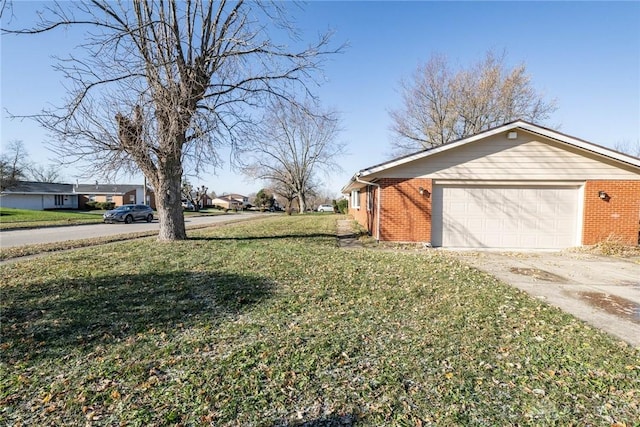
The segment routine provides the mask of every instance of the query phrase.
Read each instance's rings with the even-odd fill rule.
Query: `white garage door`
[[[439,185],[434,187],[432,206],[432,242],[434,246],[471,248],[477,247],[500,248],[529,248],[552,249],[577,246],[578,187],[530,187],[498,186],[451,186]]]

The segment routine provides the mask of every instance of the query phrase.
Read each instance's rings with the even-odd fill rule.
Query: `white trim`
[[[358,190],[352,190],[351,193],[351,208],[354,209],[360,209],[360,191]]]
[[[433,179],[433,185],[457,185],[480,186],[490,186],[488,185],[505,186],[562,186],[577,187],[581,185],[585,182],[584,180],[566,181],[533,180],[464,180],[442,179]]]

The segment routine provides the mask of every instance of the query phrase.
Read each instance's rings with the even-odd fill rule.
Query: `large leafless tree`
[[[556,109],[554,102],[545,100],[541,94],[534,89],[529,75],[524,64],[509,69],[506,63],[504,54],[498,55],[489,51],[483,59],[469,68],[455,70],[445,56],[436,54],[416,70],[412,79],[401,82],[402,107],[391,111],[392,127],[395,137],[392,144],[397,154],[401,154],[444,144],[517,119],[539,122],[546,120]]]
[[[219,165],[219,148],[224,144],[237,148],[242,146],[248,132],[255,124],[256,111],[274,97],[284,104],[294,102],[296,92],[310,93],[324,55],[340,50],[329,48],[330,34],[322,34],[314,43],[306,44],[299,38],[288,11],[297,4],[283,2],[263,3],[243,1],[175,0],[146,0],[124,1],[87,0],[74,3],[62,2],[48,5],[35,26],[29,29],[4,29],[4,33],[35,34],[71,27],[83,27],[86,31],[80,53],[59,62],[58,67],[71,85],[68,100],[61,109],[47,110],[34,117],[55,137],[57,150],[60,155],[77,159],[110,177],[114,171],[142,171],[154,189],[160,222],[159,240],[173,240],[186,238],[181,202],[181,181],[187,167],[192,175],[207,166]]]
[[[344,152],[344,144],[338,141],[339,129],[339,118],[336,112],[315,107],[309,102],[305,102],[300,105],[280,102],[275,102],[269,110],[259,131],[253,138],[253,143],[244,155],[246,164],[244,171],[252,177],[274,183],[288,194],[295,194],[300,212],[305,212],[307,194],[313,190],[314,184],[320,172],[330,173],[340,169],[337,163],[338,156]]]

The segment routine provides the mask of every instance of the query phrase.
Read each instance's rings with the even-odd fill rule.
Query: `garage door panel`
[[[454,247],[538,248],[561,248],[575,245],[576,222],[578,213],[578,189],[574,187],[538,187],[490,186],[435,186],[433,196],[433,244],[437,246]]]

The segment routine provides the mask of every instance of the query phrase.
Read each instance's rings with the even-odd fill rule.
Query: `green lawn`
[[[10,229],[35,227],[84,224],[91,223],[102,223],[102,213],[54,211],[44,211],[17,209],[0,207],[0,229]]]
[[[244,224],[193,231],[189,241],[159,244],[152,239],[116,243],[0,266],[1,314],[0,425],[249,425],[272,426],[365,425],[585,425],[640,424],[640,351],[593,329],[579,321],[438,252],[343,250],[336,248],[335,222],[339,215],[270,217]]]

